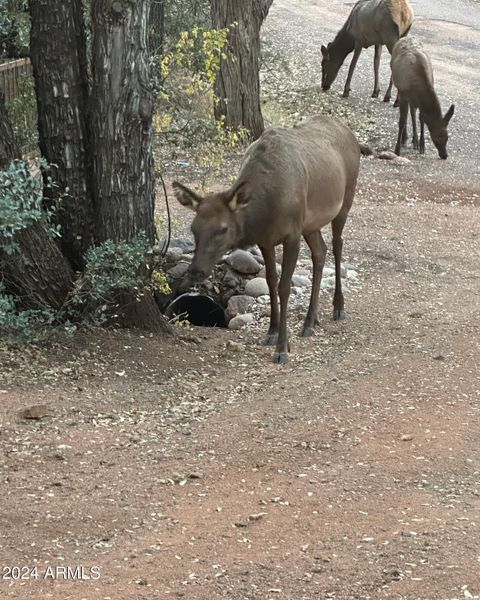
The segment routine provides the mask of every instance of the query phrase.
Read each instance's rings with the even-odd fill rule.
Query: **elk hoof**
[[[301,337],[310,337],[314,335],[315,331],[313,327],[309,326],[304,326],[302,330],[299,335]]]
[[[379,90],[374,90],[371,97],[374,98],[378,98],[379,94]]]
[[[400,101],[397,99],[396,99],[393,105],[394,108],[396,108],[400,106]]]
[[[288,363],[289,358],[288,357],[288,353],[286,352],[275,352],[273,356],[273,363],[278,364],[284,364]]]
[[[346,315],[345,316],[345,311],[342,309],[334,309],[333,314],[333,320],[335,321],[344,320]]]
[[[343,98],[348,98],[350,93],[350,90],[345,90],[342,95]]]
[[[278,333],[268,333],[263,342],[263,345],[268,346],[273,346],[277,344],[278,338]]]

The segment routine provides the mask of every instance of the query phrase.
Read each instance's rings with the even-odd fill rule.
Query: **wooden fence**
[[[12,101],[18,94],[19,82],[20,77],[25,74],[30,75],[32,74],[32,66],[29,58],[24,58],[22,59],[14,60],[0,64],[0,90],[4,92],[6,104]]]

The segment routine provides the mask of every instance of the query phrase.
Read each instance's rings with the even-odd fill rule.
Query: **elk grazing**
[[[182,285],[183,289],[208,277],[216,263],[227,250],[258,244],[264,257],[271,304],[270,325],[265,344],[277,346],[272,361],[283,364],[288,361],[287,310],[292,278],[297,261],[302,234],[310,248],[313,265],[313,278],[310,303],[301,334],[306,337],[313,334],[317,318],[318,297],[327,249],[320,230],[331,222],[336,273],[333,317],[335,321],[345,317],[341,278],[342,233],[354,196],[359,167],[360,147],[354,135],[346,126],[328,116],[315,116],[291,128],[270,128],[246,150],[239,175],[234,184],[226,191],[202,197],[177,182],[173,183],[175,194],[180,203],[196,212],[192,225],[196,246],[193,260]],[[283,243],[282,270],[279,285],[277,279],[275,247]]]
[[[401,147],[405,145],[407,134],[407,120],[409,106],[411,115],[413,135],[412,139],[413,147],[423,154],[425,150],[424,126],[426,122],[432,140],[438,151],[439,157],[445,160],[448,156],[446,147],[448,139],[447,126],[455,111],[453,103],[443,117],[440,104],[434,88],[433,70],[430,59],[417,41],[411,38],[406,38],[398,42],[394,48],[391,61],[392,74],[394,82],[399,91],[400,111],[398,136],[395,153],[400,156]],[[420,127],[420,141],[418,137],[416,117],[417,109],[419,109]]]
[[[348,54],[354,52],[344,89],[343,96],[348,98],[350,91],[350,85],[357,62],[363,48],[375,45],[374,68],[374,89],[371,97],[377,98],[379,94],[379,68],[382,49],[385,44],[391,54],[397,41],[408,34],[414,19],[413,11],[408,0],[359,0],[354,6],[346,22],[333,41],[326,46],[322,46],[322,90],[329,90],[336,78],[339,70]],[[389,102],[391,97],[392,78],[384,98],[384,102]]]

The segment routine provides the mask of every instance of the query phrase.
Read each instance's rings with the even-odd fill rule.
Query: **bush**
[[[28,56],[29,50],[29,39],[30,23],[27,2],[23,0],[18,1],[14,9],[9,9],[9,3],[5,0],[0,0],[0,58],[16,58]]]
[[[17,160],[12,162],[5,171],[0,171],[0,188],[3,192],[0,196],[0,258],[2,253],[11,254],[18,249],[15,239],[16,234],[37,222],[43,220],[50,223],[54,213],[54,207],[47,212],[43,207],[43,183],[39,178],[32,176],[24,160]],[[46,174],[46,185],[51,187],[55,185],[48,175],[49,165],[43,160],[39,160],[40,165]],[[49,225],[52,234],[59,235],[59,229]]]

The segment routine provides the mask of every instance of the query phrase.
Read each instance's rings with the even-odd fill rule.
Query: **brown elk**
[[[429,57],[424,51],[419,43],[414,38],[406,38],[398,42],[394,48],[391,61],[393,80],[399,91],[400,109],[398,138],[395,150],[396,154],[400,155],[401,147],[405,145],[407,134],[407,120],[409,106],[411,115],[413,135],[412,139],[413,147],[423,154],[425,150],[424,126],[426,122],[432,140],[438,151],[439,157],[445,160],[448,156],[446,147],[448,139],[447,126],[455,111],[453,103],[443,117],[440,104],[434,88],[433,68]],[[416,117],[417,109],[419,109],[420,125],[420,141],[418,137]]]
[[[183,289],[208,277],[216,262],[230,249],[258,244],[264,257],[271,304],[270,325],[265,343],[277,346],[273,359],[276,363],[288,362],[287,310],[292,278],[298,257],[302,234],[310,248],[313,265],[313,278],[310,302],[301,335],[308,336],[313,335],[317,317],[318,297],[327,249],[320,230],[331,222],[336,273],[333,316],[336,321],[345,317],[341,278],[342,233],[354,196],[359,167],[360,149],[356,138],[346,126],[327,116],[315,116],[291,128],[270,128],[246,150],[239,175],[234,184],[226,191],[202,197],[177,182],[173,183],[175,194],[180,203],[197,212],[192,224],[196,245],[194,258],[182,286]],[[275,257],[275,246],[283,244],[282,272],[278,285]]]
[[[344,89],[343,96],[348,98],[350,91],[350,85],[357,62],[363,48],[375,45],[374,68],[374,89],[371,97],[379,97],[379,68],[382,48],[385,44],[391,54],[397,41],[408,34],[414,19],[413,11],[408,0],[359,0],[354,6],[346,22],[333,41],[326,46],[322,46],[322,90],[329,90],[336,77],[339,70],[348,54],[354,52]],[[384,98],[384,102],[389,102],[391,97],[392,78]]]

